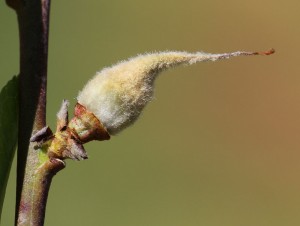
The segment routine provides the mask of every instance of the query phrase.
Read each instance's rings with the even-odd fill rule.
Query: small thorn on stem
[[[30,139],[30,142],[39,142],[45,140],[46,140],[53,135],[53,134],[50,128],[48,127],[50,126],[46,126],[40,130],[33,135]]]

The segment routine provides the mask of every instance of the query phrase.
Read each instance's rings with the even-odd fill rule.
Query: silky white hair
[[[260,53],[253,52],[237,52],[221,54],[212,54],[200,52],[195,53],[179,52],[171,51],[173,52],[164,52],[150,53],[134,57],[102,70],[95,75],[85,86],[79,94],[77,98],[78,102],[84,106],[98,118],[110,134],[114,135],[135,122],[148,102],[152,100],[153,96],[154,81],[157,75],[164,70],[181,64],[190,65],[198,62],[209,61],[214,61],[235,56],[248,55],[256,55]]]

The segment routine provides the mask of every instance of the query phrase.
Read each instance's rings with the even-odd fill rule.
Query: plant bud
[[[105,68],[99,72],[90,80],[79,94],[77,98],[79,104],[83,105],[86,109],[94,114],[98,118],[109,134],[114,135],[135,122],[148,102],[152,100],[153,96],[154,80],[159,73],[167,69],[180,65],[189,65],[200,62],[207,61],[215,61],[236,56],[267,55],[274,53],[274,49],[267,52],[238,52],[219,54],[212,54],[200,52],[195,53],[179,52],[163,52],[147,54],[138,56],[119,63],[109,68]]]

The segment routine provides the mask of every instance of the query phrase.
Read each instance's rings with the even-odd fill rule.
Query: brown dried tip
[[[275,53],[275,49],[273,48],[270,49],[270,50],[262,52],[255,52],[252,54],[257,55],[271,55]]]

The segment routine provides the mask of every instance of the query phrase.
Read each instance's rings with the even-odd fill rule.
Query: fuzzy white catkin
[[[257,55],[257,53],[245,52],[239,52],[220,54],[211,54],[200,52],[195,53],[179,52],[157,52],[138,56],[119,63],[103,70],[99,72],[90,80],[79,94],[77,98],[78,102],[92,112],[99,119],[110,134],[115,135],[123,129],[134,123],[147,103],[152,100],[153,96],[154,81],[157,75],[164,70],[181,64],[190,65],[198,62],[207,61],[214,61],[222,59],[226,59],[233,56],[248,55]]]

